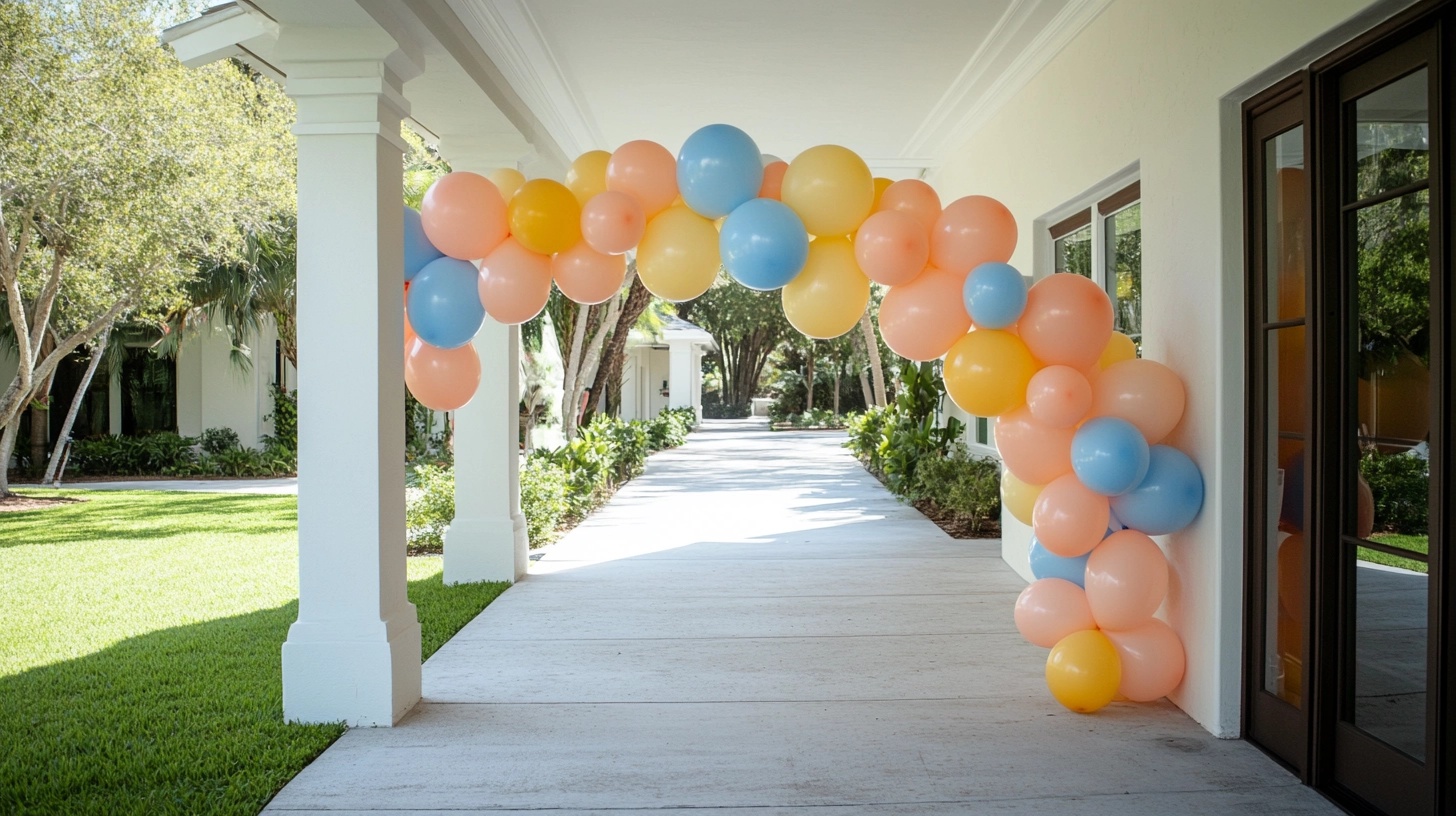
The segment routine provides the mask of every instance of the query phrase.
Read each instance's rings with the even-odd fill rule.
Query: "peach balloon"
[[[425,193],[420,208],[422,226],[431,243],[446,255],[463,260],[483,258],[504,240],[507,233],[506,204],[498,188],[482,175],[457,170],[436,180]]]
[[[1105,630],[1125,630],[1139,627],[1151,619],[1166,597],[1169,583],[1169,568],[1163,552],[1151,538],[1138,530],[1125,529],[1108,535],[1092,552],[1086,566],[1085,587],[1089,604],[1099,627]]]
[[[1032,414],[1037,420],[1053,427],[1064,428],[1073,427],[1087,416],[1092,404],[1092,387],[1082,372],[1067,366],[1054,365],[1043,368],[1031,377],[1026,389],[1026,403]]]
[[[861,225],[854,238],[855,257],[861,270],[873,281],[889,286],[897,286],[910,282],[924,270],[929,258],[929,242],[927,234],[913,217],[905,213],[894,211],[882,211],[870,215]]]
[[[504,200],[508,202],[514,194],[526,181],[525,177],[520,171],[513,168],[498,168],[489,172],[486,176],[499,190]]]
[[[479,386],[481,375],[480,361],[472,343],[467,343],[457,348],[447,350],[431,346],[417,339],[406,350],[404,378],[409,391],[421,403],[434,410],[453,411],[468,403]]]
[[[550,294],[551,284],[551,260],[549,256],[531,252],[512,236],[482,260],[478,284],[479,297],[488,314],[502,324],[519,324],[534,318],[544,307]]]
[[[886,293],[880,308],[879,322],[882,338],[895,353],[914,361],[930,361],[941,357],[972,327],[962,299],[963,277],[930,266],[909,283],[893,287]]]
[[[1165,365],[1149,359],[1133,359],[1114,364],[1102,372],[1094,385],[1092,411],[1095,415],[1118,417],[1131,423],[1141,431],[1150,445],[1159,443],[1176,427],[1185,410],[1186,394],[1181,378]]]
[[[952,202],[944,208],[934,225],[931,238],[931,260],[934,265],[956,273],[962,281],[972,269],[986,262],[1008,262],[1017,244],[1017,226],[1014,218],[1008,209],[997,200],[983,196],[967,196]]]
[[[1074,430],[1053,428],[1040,422],[1024,406],[998,418],[995,427],[995,441],[1004,465],[1026,484],[1045,485],[1073,470],[1070,453]]]
[[[855,263],[853,246],[848,238],[822,237],[810,243],[806,262],[801,272],[782,289],[781,300],[785,316],[793,327],[806,336],[817,339],[829,339],[840,336],[857,326],[868,305],[871,293],[869,281]]]
[[[1085,594],[1075,583],[1058,578],[1046,578],[1035,581],[1022,590],[1015,604],[1014,620],[1020,634],[1030,643],[1049,649],[1071,633],[1096,628]]]
[[[594,196],[582,207],[581,220],[581,231],[585,242],[597,251],[606,254],[623,254],[639,244],[645,231],[646,219],[641,206],[636,199],[626,193],[618,191],[605,191]]]
[[[566,251],[553,256],[551,263],[551,273],[559,290],[568,298],[577,303],[590,305],[605,302],[620,291],[625,280],[627,268],[625,255],[602,254],[583,242]]]
[[[788,168],[788,163],[782,160],[775,160],[764,166],[763,182],[757,197],[781,200],[781,192],[784,175]]]
[[[1122,668],[1122,676],[1118,692],[1132,702],[1151,702],[1174,692],[1182,680],[1186,669],[1186,654],[1182,643],[1176,632],[1166,623],[1155,618],[1134,629],[1104,632],[1117,652]]]
[[[940,197],[929,184],[918,179],[906,179],[892,183],[878,200],[876,206],[876,211],[897,211],[905,213],[920,223],[928,236],[934,228],[942,212]]]
[[[1024,405],[1027,384],[1037,370],[1037,364],[1018,336],[1002,331],[977,328],[963,336],[947,352],[944,364],[944,380],[947,392],[955,404],[971,415],[986,417],[999,416]]]
[[[1070,366],[1079,369],[1087,369],[1095,365],[1106,347],[1113,330],[1113,309],[1107,295],[1099,285],[1087,278],[1071,273],[1059,273],[1038,281],[1028,290],[1026,306],[1018,322],[1021,335],[1034,355],[1044,363]]]
[[[606,169],[612,154],[603,150],[593,150],[582,154],[573,162],[565,177],[565,185],[576,197],[579,204],[584,205],[595,196],[606,191]]]
[[[1079,557],[1093,550],[1102,540],[1110,522],[1110,505],[1108,497],[1093,492],[1084,486],[1074,474],[1065,474],[1047,484],[1037,499],[1033,512],[1033,533],[1049,552],[1067,558]]]
[[[635,140],[620,146],[612,155],[606,167],[606,190],[625,192],[635,198],[649,219],[671,206],[678,193],[676,181],[676,158],[662,145],[646,140]]]

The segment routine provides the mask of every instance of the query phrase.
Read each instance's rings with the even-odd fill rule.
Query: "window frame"
[[[1057,240],[1087,227],[1091,227],[1091,279],[1104,289],[1115,302],[1115,279],[1109,277],[1107,266],[1107,225],[1120,213],[1141,202],[1140,166],[1135,163],[1034,221],[1034,282],[1055,273],[1056,254],[1055,245]]]

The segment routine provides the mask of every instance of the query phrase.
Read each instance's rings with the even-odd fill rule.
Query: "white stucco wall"
[[[1213,734],[1236,737],[1239,730],[1242,570],[1243,298],[1239,102],[1282,77],[1370,24],[1368,19],[1330,30],[1369,4],[1364,0],[1116,0],[929,179],[946,202],[970,193],[998,197],[1016,214],[1020,236],[1013,264],[1040,277],[1051,270],[1034,266],[1034,223],[1129,168],[1137,168],[1142,190],[1143,308],[1144,354],[1170,365],[1186,382],[1189,400],[1185,418],[1168,442],[1190,453],[1203,470],[1207,486],[1206,506],[1192,527],[1163,541],[1175,574],[1163,614],[1182,635],[1188,652],[1188,675],[1172,699]],[[1003,558],[1026,577],[1029,530],[1003,512]]]
[[[226,332],[205,327],[182,345],[176,360],[178,431],[185,436],[194,436],[209,428],[228,427],[237,432],[243,446],[257,447],[261,437],[273,431],[272,422],[264,419],[272,412],[271,386],[275,378],[275,350],[276,332],[270,322],[265,322],[259,334],[250,345],[253,365],[245,372],[230,360],[230,342]],[[290,370],[285,374],[290,391],[296,386],[296,375]]]

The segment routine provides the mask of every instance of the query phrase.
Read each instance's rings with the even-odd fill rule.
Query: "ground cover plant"
[[[343,732],[342,725],[286,725],[282,720],[280,647],[297,612],[297,506],[295,497],[141,492],[65,492],[86,501],[5,514],[0,522],[0,695],[0,732],[6,736],[0,759],[0,813],[137,814],[256,813],[276,791]],[[409,596],[418,609],[427,657],[507,587],[506,583],[443,586],[440,558],[409,559]],[[58,496],[55,491],[25,491],[40,497]]]

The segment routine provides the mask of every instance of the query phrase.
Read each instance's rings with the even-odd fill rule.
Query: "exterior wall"
[[[256,448],[261,437],[272,433],[273,423],[265,419],[272,411],[271,388],[276,376],[274,354],[276,335],[270,323],[266,323],[252,345],[252,364],[246,372],[234,364],[230,356],[230,342],[225,331],[204,328],[182,345],[177,357],[177,408],[179,433],[185,436],[194,436],[209,428],[228,427],[236,431],[243,445]],[[284,374],[290,390],[296,387],[296,374],[290,370]]]
[[[1273,3],[1258,0],[1116,0],[930,178],[945,202],[974,192],[1000,198],[1017,216],[1020,239],[1012,263],[1039,278],[1050,273],[1050,260],[1034,250],[1045,217],[1132,167],[1142,183],[1143,354],[1168,364],[1185,379],[1189,400],[1184,420],[1168,441],[1192,455],[1203,470],[1207,487],[1205,508],[1190,529],[1162,540],[1174,573],[1164,617],[1181,633],[1188,651],[1188,675],[1172,700],[1213,733],[1229,737],[1239,734],[1242,592],[1243,299],[1239,103],[1328,47],[1308,53],[1306,46],[1369,4],[1364,0],[1307,0]],[[1026,577],[1029,531],[1003,511],[1003,558]]]

